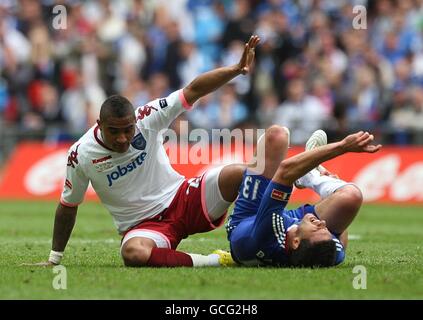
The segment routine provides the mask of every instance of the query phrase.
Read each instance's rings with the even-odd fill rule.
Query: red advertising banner
[[[337,174],[344,180],[356,183],[362,189],[366,202],[423,203],[423,148],[413,147],[386,147],[376,154],[346,154],[324,164],[331,171]],[[0,181],[0,198],[6,199],[43,199],[58,200],[63,187],[67,160],[67,149],[69,145],[52,146],[39,143],[24,143],[18,146],[6,165],[2,181]],[[195,154],[196,150],[189,146],[183,148],[176,146],[168,146],[168,153],[172,155],[171,162],[182,162],[178,160],[191,160],[189,164],[173,164],[174,168],[184,176],[192,177],[200,174],[210,166],[193,160],[190,154]],[[291,201],[312,202],[318,200],[318,196],[309,190],[296,190]],[[232,150],[232,154],[227,155],[228,159],[242,160],[244,155],[237,156],[237,150]],[[95,191],[90,187],[85,198],[91,200],[96,199]],[[296,147],[289,150],[289,157],[304,150]],[[212,154],[211,146],[208,151]],[[172,161],[177,157],[178,161]]]

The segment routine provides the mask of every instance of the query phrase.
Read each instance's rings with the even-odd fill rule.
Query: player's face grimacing
[[[127,151],[134,136],[135,132],[135,126],[136,120],[134,115],[130,115],[121,118],[117,117],[109,117],[105,122],[99,122],[99,124],[104,142],[107,147],[114,151],[119,153],[123,153]]]
[[[332,237],[330,232],[326,226],[326,222],[317,218],[312,214],[306,214],[303,218],[301,222],[298,226],[298,231],[301,239],[307,239],[313,242],[319,241],[330,240]]]

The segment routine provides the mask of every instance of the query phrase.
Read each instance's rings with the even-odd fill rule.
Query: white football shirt
[[[165,98],[157,99],[135,110],[137,119],[135,135],[127,152],[123,153],[117,153],[107,148],[102,141],[101,132],[97,124],[89,129],[69,150],[66,177],[65,183],[61,198],[61,203],[66,206],[77,206],[82,202],[89,183],[90,182],[102,202],[112,215],[117,228],[120,234],[140,222],[156,215],[169,206],[183,181],[184,177],[175,171],[171,166],[163,145],[163,136],[160,131],[167,128],[173,120],[185,110],[192,107],[186,102],[182,89],[171,94]]]

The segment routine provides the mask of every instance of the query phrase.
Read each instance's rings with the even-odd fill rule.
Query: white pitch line
[[[98,243],[105,244],[111,244],[120,243],[120,240],[114,239],[71,239],[68,244],[94,244]],[[37,240],[25,238],[24,239],[20,239],[10,240],[12,239],[0,240],[1,244],[33,244],[37,245],[46,244],[51,244],[51,240]]]
[[[207,242],[214,241],[217,239],[207,238],[188,238],[183,240],[184,242],[188,241],[186,242],[193,242],[191,241],[198,242],[196,241],[201,242]]]
[[[36,245],[51,244],[51,239],[43,240],[29,238],[3,239],[0,238],[0,242],[3,244],[31,244]],[[113,244],[122,242],[118,239],[70,239],[68,244],[99,244],[97,243],[104,244]],[[197,238],[195,239],[191,238],[182,240],[185,242],[211,242],[217,240],[210,238]]]
[[[351,240],[361,240],[362,238],[362,236],[357,234],[350,234],[349,236],[348,234],[348,239]]]

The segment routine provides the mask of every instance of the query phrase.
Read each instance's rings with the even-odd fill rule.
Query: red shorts
[[[157,234],[166,240],[168,247],[175,249],[183,239],[193,234],[211,231],[223,224],[226,216],[226,212],[217,220],[212,222],[209,217],[205,201],[205,175],[189,179],[186,179],[180,187],[169,207],[153,218],[142,222],[134,227],[125,232],[124,237],[130,232],[136,230],[142,230]]]

